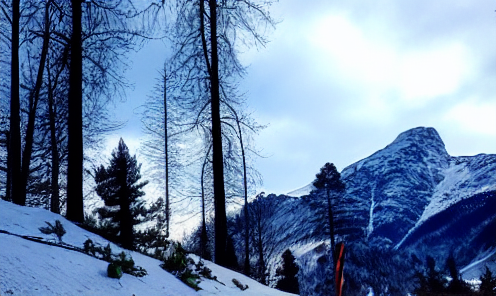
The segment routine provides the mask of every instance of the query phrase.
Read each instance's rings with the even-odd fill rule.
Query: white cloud
[[[409,105],[415,107],[424,105],[429,100],[440,96],[453,94],[461,85],[465,77],[470,74],[469,64],[470,60],[464,47],[460,44],[454,44],[435,48],[431,48],[402,55],[397,75],[398,79],[393,79],[396,83],[402,99]]]
[[[389,80],[394,67],[395,55],[388,47],[368,39],[367,32],[355,24],[345,17],[340,15],[325,15],[310,25],[307,31],[312,33],[308,35],[309,44],[314,52],[311,56],[316,60],[315,65],[317,69],[334,72],[338,72],[347,78],[366,85],[371,86],[385,83]]]
[[[455,126],[460,130],[466,132],[496,137],[496,102],[478,102],[474,99],[470,99],[461,102],[455,105],[445,114],[443,118],[446,123]]]
[[[436,44],[426,48],[413,48],[406,50],[399,44],[395,44],[394,38],[377,40],[373,37],[379,34],[372,29],[351,21],[344,16],[330,14],[319,19],[310,25],[308,40],[312,50],[316,68],[321,74],[339,72],[339,79],[345,78],[347,83],[359,89],[366,89],[368,98],[381,96],[386,98],[386,94],[393,92],[397,94],[397,98],[410,107],[422,107],[429,101],[444,95],[452,94],[460,87],[463,81],[471,72],[470,66],[472,62],[465,47],[459,43],[445,44]],[[381,106],[384,102],[375,105]],[[381,35],[387,35],[386,31]]]

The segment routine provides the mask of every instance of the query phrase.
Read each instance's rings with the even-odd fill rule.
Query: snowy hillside
[[[147,269],[148,275],[140,278],[125,274],[118,280],[107,277],[107,269],[108,263],[78,252],[27,240],[22,238],[4,233],[0,233],[0,295],[24,295],[28,296],[37,295],[114,295],[118,296],[161,295],[180,296],[211,295],[278,296],[293,295],[266,287],[245,276],[218,266],[205,260],[205,265],[212,270],[212,275],[217,276],[218,281],[203,279],[199,285],[202,290],[196,292],[159,266],[161,262],[135,252],[126,252],[130,254],[137,265]],[[56,238],[50,235],[42,234],[38,228],[46,225],[45,221],[52,223],[56,220],[60,220],[67,233],[62,238],[65,243],[80,247],[88,238],[101,245],[109,243],[104,239],[82,229],[58,215],[42,209],[23,207],[0,200],[0,231],[21,235],[42,237],[47,241],[55,242]],[[243,292],[233,283],[234,278],[242,284],[250,287]],[[121,252],[122,248],[110,243],[113,252]]]

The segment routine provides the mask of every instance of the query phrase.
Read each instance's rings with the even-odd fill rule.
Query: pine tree
[[[480,280],[481,282],[479,290],[479,294],[485,296],[490,296],[496,295],[496,278],[492,273],[486,265],[486,270],[484,274],[480,276]]]
[[[96,192],[104,201],[105,207],[98,209],[99,216],[105,220],[105,227],[111,236],[114,236],[119,243],[125,248],[133,250],[135,241],[133,226],[142,222],[147,213],[144,202],[141,198],[145,193],[141,190],[148,182],[146,181],[138,183],[141,178],[140,170],[141,166],[137,164],[136,156],[131,157],[127,146],[121,138],[117,149],[113,151],[110,164],[106,169],[102,164],[95,172]]]
[[[456,295],[466,295],[470,293],[471,292],[469,287],[462,279],[456,266],[456,263],[454,258],[451,254],[446,261],[446,266],[450,275],[452,279],[448,285],[446,290],[449,294]]]
[[[282,277],[276,284],[276,289],[290,293],[299,294],[299,287],[297,273],[298,275],[299,268],[295,262],[295,258],[289,249],[287,249],[282,256],[283,261],[282,268],[278,268],[275,274]]]
[[[427,256],[426,263],[427,261],[427,268],[426,272],[422,273],[418,272],[415,277],[419,280],[419,286],[414,290],[415,294],[420,295],[434,295],[438,294],[445,293],[446,288],[445,287],[447,282],[444,276],[441,272],[436,269],[436,265],[435,260],[431,256]]]
[[[313,186],[318,190],[325,190],[326,196],[327,197],[328,223],[330,235],[331,245],[331,254],[334,254],[335,250],[335,231],[333,207],[334,206],[332,201],[333,193],[338,194],[342,193],[345,189],[345,184],[341,181],[340,177],[341,177],[334,164],[330,163],[326,163],[320,170],[319,174],[316,174],[316,178],[313,183]],[[336,260],[333,255],[333,271],[336,265]]]

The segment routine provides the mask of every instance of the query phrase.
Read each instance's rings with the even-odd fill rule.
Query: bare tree
[[[167,95],[168,91],[166,66],[165,64],[161,79],[155,88],[154,94],[147,99],[142,116],[143,130],[148,136],[147,140],[142,143],[142,150],[150,162],[151,166],[150,170],[154,180],[163,184],[165,206],[164,210],[165,216],[165,234],[168,238],[170,231],[171,209],[171,187],[177,189],[181,182],[181,171],[182,167],[180,160],[179,137],[183,134],[177,123],[180,111],[176,105],[177,101],[168,99]]]
[[[270,273],[267,263],[269,259],[273,258],[274,253],[277,246],[277,234],[280,230],[277,226],[273,224],[273,219],[276,209],[276,200],[273,195],[265,197],[263,192],[256,196],[256,198],[250,206],[250,230],[253,241],[253,248],[255,257],[258,258],[257,269],[257,278],[260,283],[267,285],[268,283],[268,276]]]
[[[72,20],[72,31],[70,45],[71,50],[70,55],[69,97],[68,114],[68,177],[67,182],[68,186],[67,199],[67,212],[66,217],[75,222],[83,222],[84,218],[83,193],[83,117],[82,113],[83,99],[83,70],[82,47],[82,16],[81,1],[77,0],[71,0]]]
[[[264,45],[266,41],[263,36],[267,27],[275,24],[270,17],[267,9],[271,2],[256,3],[252,1],[224,1],[218,2],[214,0],[205,1],[201,0],[193,1],[182,0],[177,2],[177,18],[171,39],[174,43],[173,68],[174,76],[181,80],[181,90],[186,97],[195,119],[193,123],[197,124],[206,117],[210,124],[210,131],[212,135],[212,159],[215,214],[215,262],[225,266],[225,258],[227,238],[226,197],[224,174],[223,136],[221,114],[223,109],[222,105],[227,102],[234,104],[237,98],[230,96],[226,97],[222,95],[221,87],[233,86],[235,80],[243,76],[245,70],[237,58],[238,40],[245,45],[252,42],[258,45]]]
[[[131,19],[140,16],[139,12],[130,0],[117,0],[111,1],[95,0],[83,3],[80,1],[72,0],[72,30],[70,39],[71,45],[70,86],[68,144],[69,148],[68,167],[68,191],[67,216],[74,221],[82,221],[83,217],[83,146],[90,147],[98,144],[103,134],[119,128],[120,124],[95,119],[108,119],[107,105],[117,97],[124,98],[124,90],[128,85],[123,76],[123,70],[128,66],[124,58],[128,52],[136,47],[145,37],[141,29],[131,26]]]
[[[225,117],[223,121],[225,125],[229,127],[234,131],[239,142],[240,154],[242,162],[242,175],[244,204],[243,208],[244,212],[244,222],[245,233],[244,238],[245,242],[244,271],[245,275],[250,275],[249,242],[249,230],[250,221],[248,197],[248,185],[249,183],[255,186],[261,183],[261,178],[256,170],[247,164],[247,150],[257,155],[259,154],[252,149],[245,143],[249,143],[252,141],[243,141],[243,135],[250,136],[259,132],[264,126],[259,125],[247,116],[239,116],[237,111],[229,105],[227,105],[231,113],[230,117]],[[251,177],[249,181],[248,170],[251,173]],[[234,127],[230,121],[234,121]],[[250,140],[251,136],[247,138]]]
[[[11,192],[12,200],[17,204],[23,205],[23,201],[21,195],[21,145],[20,122],[20,117],[19,70],[19,32],[20,10],[20,0],[12,0],[12,17],[11,22],[12,26],[11,47],[11,70],[10,74],[11,78],[11,90],[10,113],[10,124],[8,158],[8,171],[10,183],[6,185],[11,186]]]
[[[35,83],[33,88],[29,90],[29,99],[28,120],[25,135],[25,142],[22,157],[21,178],[19,202],[24,205],[26,202],[26,191],[28,183],[28,179],[30,174],[30,166],[32,157],[33,141],[35,129],[35,123],[38,105],[40,98],[40,92],[42,87],[45,64],[47,58],[50,35],[50,6],[52,1],[48,1],[45,3],[44,14],[44,26],[41,31],[42,39],[43,40],[39,64],[35,80]]]

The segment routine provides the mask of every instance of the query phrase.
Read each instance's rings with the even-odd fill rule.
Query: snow
[[[211,262],[205,261],[205,265],[212,270],[212,275],[217,276],[219,282],[203,278],[199,286],[203,289],[197,292],[187,286],[175,277],[160,267],[161,262],[136,252],[123,251],[130,254],[137,265],[147,269],[148,275],[140,278],[125,274],[118,280],[107,277],[107,269],[108,263],[78,252],[35,242],[0,232],[0,295],[47,295],[60,296],[65,295],[92,295],[127,296],[154,295],[181,296],[206,295],[282,296],[292,295],[265,286],[245,276],[218,266]],[[88,238],[101,245],[106,246],[108,241],[75,225],[61,216],[42,209],[23,207],[4,201],[0,199],[0,230],[21,235],[41,237],[48,241],[56,242],[56,238],[51,235],[42,234],[37,228],[46,226],[45,221],[52,223],[56,220],[60,220],[67,233],[62,237],[63,242],[82,248],[84,242]],[[232,281],[235,277],[241,284],[250,286],[247,290],[243,291],[236,287]],[[113,253],[118,253],[124,250],[114,244],[110,243]]]
[[[374,195],[375,195],[375,191],[376,183],[375,185],[374,183],[373,188],[371,191],[371,204],[369,212],[369,223],[367,227],[367,240],[369,237],[374,230],[373,223],[373,214],[375,206]]]
[[[309,184],[305,186],[291,191],[286,194],[285,195],[293,197],[299,197],[310,194],[311,191],[316,189],[311,182],[310,184]]]
[[[496,258],[496,249],[493,249],[479,255],[481,258],[475,260],[460,270],[460,273],[464,279],[479,279],[482,274],[485,270],[484,268],[480,268],[480,266],[483,266],[491,268],[491,264],[494,269],[496,262],[494,259]]]
[[[453,205],[465,199],[480,193],[492,191],[496,190],[496,182],[490,182],[490,176],[494,176],[495,170],[494,165],[486,165],[482,169],[474,170],[469,167],[472,165],[477,164],[478,156],[472,157],[463,157],[453,158],[448,167],[442,170],[442,174],[444,178],[440,183],[436,185],[434,192],[429,203],[425,208],[422,214],[415,224],[395,247],[397,250],[408,237],[412,233],[423,223],[436,214],[441,212]]]

